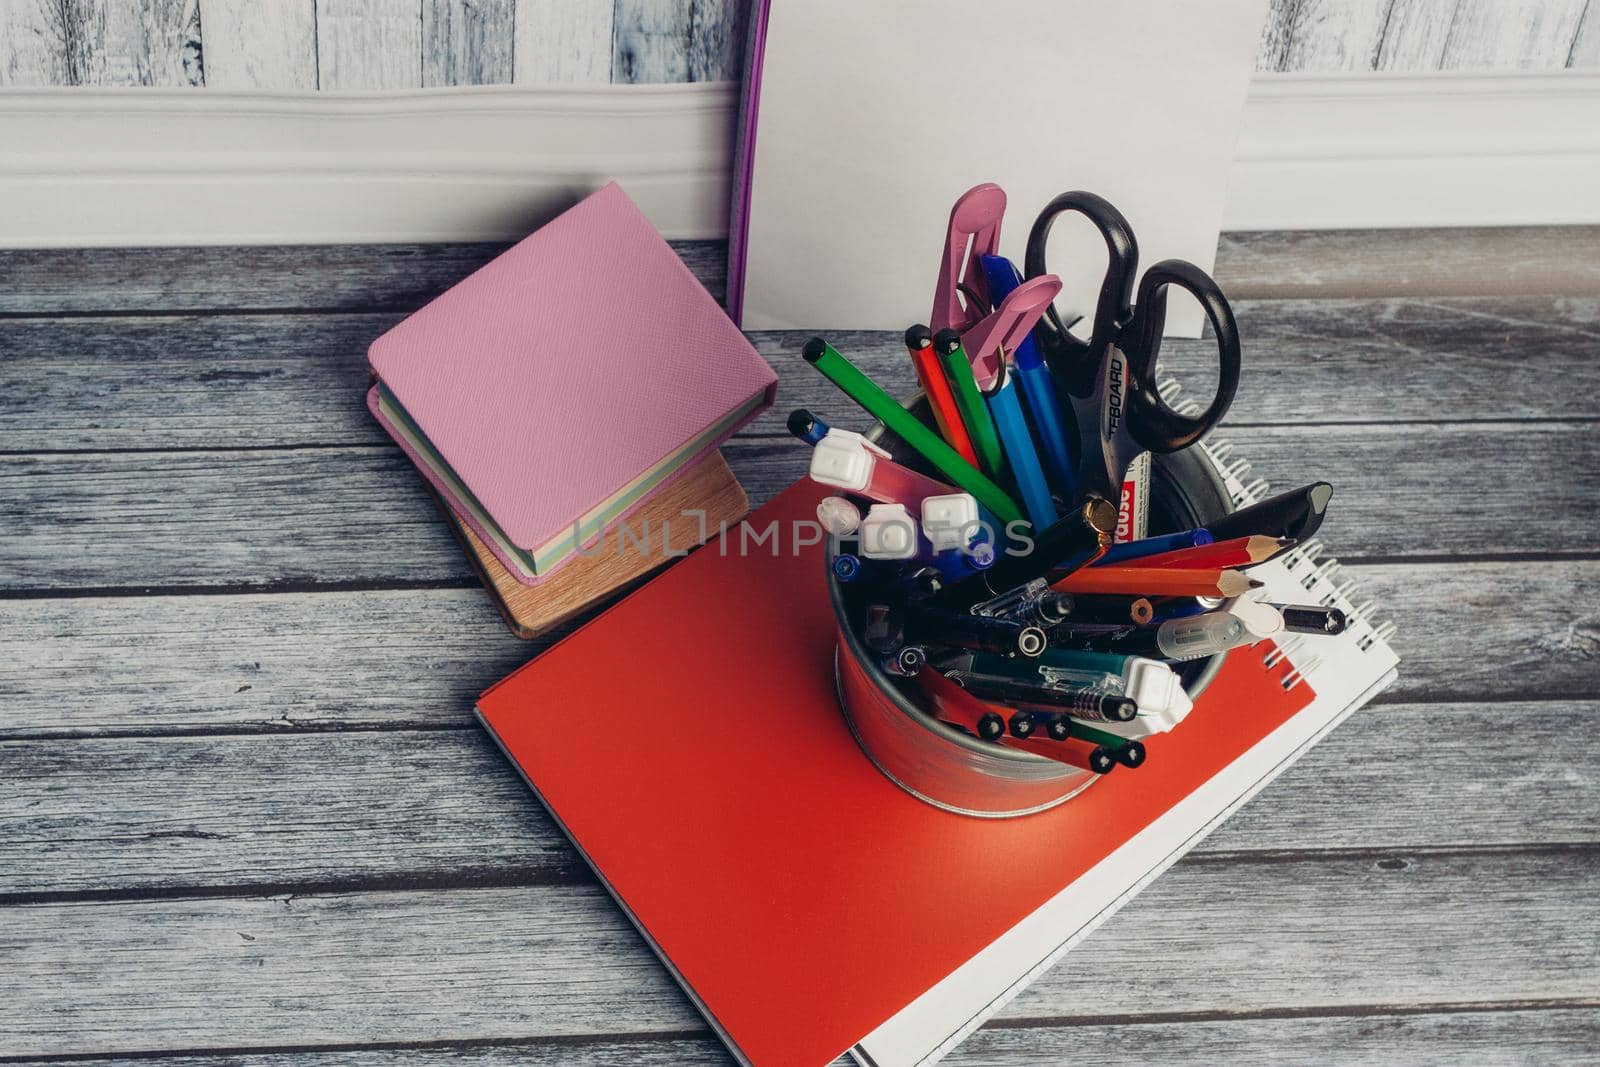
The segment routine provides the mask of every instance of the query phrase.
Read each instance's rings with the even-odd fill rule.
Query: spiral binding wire
[[[1363,653],[1394,636],[1396,629],[1394,622],[1374,620],[1375,600],[1368,598],[1355,602],[1360,589],[1356,580],[1344,576],[1336,583],[1332,577],[1341,569],[1337,559],[1326,554],[1324,542],[1314,536],[1279,558],[1287,570],[1294,574],[1308,595],[1323,606],[1342,610],[1348,619],[1346,633],[1354,636],[1356,648]],[[1235,508],[1249,506],[1267,497],[1270,483],[1258,476],[1246,481],[1252,465],[1246,460],[1234,455],[1234,443],[1209,436],[1199,443],[1221,474]],[[1290,668],[1280,681],[1287,691],[1312,676],[1323,663],[1304,635],[1296,634],[1268,646],[1261,657],[1269,669],[1285,663]],[[1158,395],[1178,413],[1193,417],[1204,411],[1194,400],[1182,396],[1182,385],[1169,377],[1158,382]]]

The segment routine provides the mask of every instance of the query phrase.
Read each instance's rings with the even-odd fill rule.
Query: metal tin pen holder
[[[1076,795],[1100,777],[1094,773],[1004,745],[982,741],[927,714],[890,675],[885,673],[850,623],[843,589],[830,568],[837,546],[829,546],[826,579],[839,633],[835,656],[836,683],[843,712],[864,753],[886,777],[916,798],[952,813],[989,818],[1017,817],[1049,809]],[[1150,492],[1150,533],[1157,534],[1203,526],[1233,509],[1220,475],[1202,448],[1153,458]],[[1223,656],[1181,664],[1178,673],[1191,697],[1198,697],[1219,670]],[[936,476],[879,423],[866,435],[884,446],[901,462]],[[906,406],[923,421],[932,425],[926,402],[919,396]]]

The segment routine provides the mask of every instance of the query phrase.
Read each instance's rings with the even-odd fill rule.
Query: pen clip
[[[1003,352],[1012,351],[1025,340],[1062,288],[1061,280],[1053,275],[1041,275],[1024,282],[1011,292],[999,307],[963,334],[962,345],[973,365],[974,376],[981,390],[988,392],[1001,381]]]
[[[1000,227],[1006,206],[1006,194],[997,184],[985,183],[971,188],[956,200],[951,212],[929,326],[934,333],[946,328],[965,329],[982,317],[982,306],[993,304],[980,259],[998,252]],[[969,297],[964,307],[961,297],[963,291]]]

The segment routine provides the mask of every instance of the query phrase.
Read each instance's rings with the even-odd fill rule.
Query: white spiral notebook
[[[1360,599],[1353,582],[1336,580],[1337,563],[1314,538],[1276,560],[1250,569],[1251,576],[1267,582],[1260,599],[1280,603],[1316,604],[1343,609],[1350,623],[1339,637],[1288,635],[1243,653],[1262,656],[1268,667],[1280,668],[1285,659],[1293,668],[1282,676],[1286,687],[1309,686],[1316,699],[1066,888],[858,1042],[850,1052],[859,1063],[873,1067],[937,1062],[1333,729],[1394,682],[1398,658],[1387,643],[1394,624],[1373,620],[1374,602]],[[1208,441],[1202,445],[1219,468],[1236,507],[1248,505],[1269,495],[1266,481],[1248,478],[1249,463],[1233,455],[1231,443]],[[1166,382],[1161,391],[1180,411],[1193,404],[1178,401],[1176,383]]]

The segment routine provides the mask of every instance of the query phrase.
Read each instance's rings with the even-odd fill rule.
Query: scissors
[[[1215,280],[1194,264],[1173,258],[1154,264],[1134,283],[1138,270],[1137,242],[1125,217],[1105,199],[1085,191],[1072,191],[1052,199],[1034,222],[1026,244],[1025,271],[1028,278],[1044,275],[1047,238],[1057,217],[1069,211],[1081,214],[1095,226],[1107,246],[1108,260],[1087,342],[1072,336],[1054,305],[1044,312],[1034,336],[1048,365],[1063,386],[1077,422],[1076,495],[1096,493],[1113,502],[1120,500],[1127,470],[1143,451],[1161,454],[1179,451],[1201,439],[1226,414],[1236,392],[1240,368],[1240,345],[1233,312]],[[1208,406],[1196,416],[1184,415],[1168,406],[1158,392],[1155,371],[1165,325],[1167,289],[1172,285],[1187,291],[1200,302],[1213,328],[1220,361],[1217,389]]]

